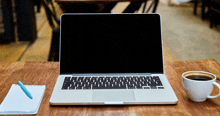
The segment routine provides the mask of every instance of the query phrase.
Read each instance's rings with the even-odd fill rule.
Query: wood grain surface
[[[18,80],[22,81],[25,85],[46,85],[45,93],[37,115],[40,116],[50,116],[57,115],[55,116],[81,115],[88,116],[113,115],[122,116],[133,115],[131,116],[140,115],[185,115],[189,116],[194,115],[220,115],[220,97],[213,99],[209,99],[204,102],[199,103],[190,101],[187,97],[184,91],[182,84],[182,80],[181,76],[183,72],[193,70],[198,70],[207,71],[216,74],[219,78],[220,74],[220,66],[215,60],[211,59],[205,59],[207,60],[187,61],[171,61],[165,62],[165,73],[178,99],[178,103],[175,105],[139,105],[121,106],[123,105],[115,106],[50,106],[49,102],[54,86],[56,82],[59,70],[59,62],[0,62],[0,101],[1,103],[9,90],[12,84],[17,84]],[[219,93],[217,87],[214,88],[212,95]],[[217,82],[220,82],[218,79]]]

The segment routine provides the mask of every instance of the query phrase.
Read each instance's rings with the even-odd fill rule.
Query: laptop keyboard
[[[103,77],[99,76],[101,77],[65,77],[64,82],[62,88],[62,90],[77,90],[98,89],[164,89],[163,85],[161,82],[160,78],[157,76],[123,76]]]

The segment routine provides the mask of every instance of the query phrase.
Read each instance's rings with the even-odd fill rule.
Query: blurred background
[[[164,61],[191,60],[210,59],[214,59],[220,63],[220,28],[218,24],[220,12],[219,11],[219,0],[212,0],[209,2],[202,0],[159,0],[156,12],[161,15],[162,23],[162,33],[164,56]],[[23,1],[23,3],[16,2],[13,0],[6,4],[11,4],[12,10],[12,23],[14,30],[13,32],[14,36],[10,36],[7,41],[3,40],[9,36],[6,34],[7,30],[5,27],[7,21],[3,21],[3,17],[7,16],[9,15],[3,15],[3,7],[10,8],[10,6],[4,6],[3,0],[1,0],[0,15],[0,32],[1,36],[0,47],[0,61],[32,61],[47,62],[50,53],[52,37],[52,28],[49,23],[45,9],[44,5],[33,0],[16,0],[19,1]],[[58,3],[54,0],[46,1],[48,8],[56,10],[53,12],[57,15],[58,19],[64,11],[62,7],[65,5]],[[129,6],[130,2],[119,2],[111,9],[111,13],[122,13],[125,8]],[[144,1],[139,8],[133,13],[142,13],[144,6]],[[28,7],[22,11],[26,13],[17,13],[17,11],[21,11],[23,5]],[[146,8],[150,7],[151,3],[155,1],[148,0],[147,3]],[[99,8],[104,4],[98,4]],[[24,27],[28,29],[21,31]],[[150,14],[153,11],[149,11]],[[52,2],[53,4],[49,3]]]

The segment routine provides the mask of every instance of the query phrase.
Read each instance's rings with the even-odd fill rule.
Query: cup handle
[[[209,98],[215,98],[219,96],[220,94],[220,86],[217,82],[213,82],[213,84],[217,86],[219,89],[219,93],[218,94],[214,96],[210,96],[210,95],[206,97]]]

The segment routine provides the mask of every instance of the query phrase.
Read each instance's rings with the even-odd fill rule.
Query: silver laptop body
[[[110,14],[80,13],[82,14],[74,13],[66,13],[61,16],[60,50],[60,66],[59,75],[50,100],[50,105],[118,105],[129,104],[133,105],[138,104],[176,104],[178,100],[164,73],[163,57],[162,49],[161,20],[159,14]]]

